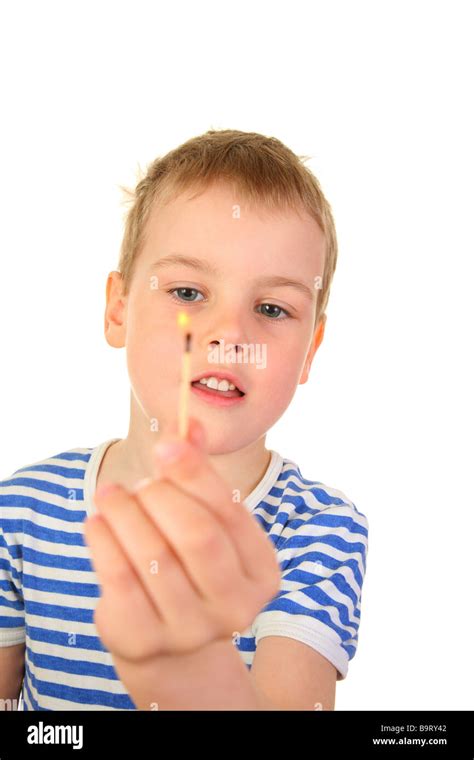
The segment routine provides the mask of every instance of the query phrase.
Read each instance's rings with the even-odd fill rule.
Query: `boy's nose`
[[[231,345],[233,345],[235,353],[238,353],[241,349],[242,348],[241,344],[237,343],[231,344],[230,342],[226,341],[225,342],[227,348]],[[219,346],[220,342],[219,340],[211,340],[209,344],[210,346],[214,345]]]
[[[247,328],[251,327],[246,323],[244,314],[237,308],[228,307],[225,314],[222,312],[215,314],[211,322],[203,327],[201,332],[195,336],[197,344],[205,352],[218,351],[220,344],[225,352],[229,352],[232,356],[237,356],[241,354],[243,345],[248,344],[247,335]]]

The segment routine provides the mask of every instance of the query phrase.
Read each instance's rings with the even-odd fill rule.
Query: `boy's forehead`
[[[260,269],[290,258],[293,267],[309,265],[311,271],[322,269],[324,254],[324,235],[316,221],[306,213],[288,209],[278,209],[270,210],[263,206],[253,206],[243,201],[239,202],[239,195],[227,186],[206,188],[193,198],[194,193],[182,193],[164,205],[156,204],[149,219],[145,247],[148,267],[160,259],[177,253],[211,261],[216,264],[234,254],[247,259],[253,268]]]
[[[255,222],[259,219],[262,223],[271,224],[277,220],[286,221],[293,221],[297,219],[306,223],[313,221],[302,205],[300,209],[287,208],[282,205],[275,208],[262,201],[251,202],[237,189],[230,184],[222,181],[205,188],[189,188],[180,192],[165,203],[156,202],[152,212],[153,218],[173,217],[178,214],[184,218],[205,214],[225,220],[244,221],[251,219]]]

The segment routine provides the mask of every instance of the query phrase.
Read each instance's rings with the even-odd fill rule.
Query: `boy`
[[[334,709],[336,681],[344,678],[357,646],[368,537],[368,520],[342,492],[302,476],[296,463],[265,447],[265,434],[286,410],[298,385],[307,381],[313,357],[323,337],[329,291],[336,264],[337,242],[331,210],[314,175],[277,139],[233,130],[208,131],[153,162],[136,188],[127,218],[118,271],[108,274],[104,333],[111,347],[126,347],[131,389],[129,432],[125,439],[110,439],[92,448],[74,448],[18,470],[0,484],[0,699],[17,699],[23,677],[23,709]],[[176,423],[183,339],[176,326],[179,311],[189,315],[192,337],[188,439],[179,439]],[[181,446],[181,459],[167,461],[158,457],[154,444]]]

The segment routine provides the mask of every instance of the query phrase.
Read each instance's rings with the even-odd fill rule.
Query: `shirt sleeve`
[[[349,662],[356,653],[361,612],[362,585],[365,573],[368,544],[368,520],[352,504],[325,508],[305,520],[295,519],[294,532],[277,547],[277,555],[282,575],[280,591],[261,611],[251,625],[257,647],[260,639],[268,635],[284,636],[298,640],[318,651],[337,668],[337,681],[346,678]]]
[[[10,646],[23,643],[25,639],[24,601],[22,590],[22,548],[15,540],[15,533],[11,532],[14,528],[15,521],[6,519],[5,515],[7,511],[0,502],[0,646]],[[2,488],[0,488],[0,501],[1,497]]]

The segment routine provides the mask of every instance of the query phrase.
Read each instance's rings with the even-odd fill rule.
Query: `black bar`
[[[291,752],[291,760],[308,757],[315,760],[329,755],[339,759],[343,753],[357,753],[357,757],[467,758],[474,759],[473,711],[241,711],[57,711],[0,711],[0,760],[16,760],[26,755],[41,757],[95,757],[106,750],[105,760],[114,756],[136,760],[143,758],[161,758],[175,750],[181,755],[187,750],[195,756],[215,757],[234,756],[239,750],[253,756],[256,743],[269,759],[273,750],[278,760]]]

